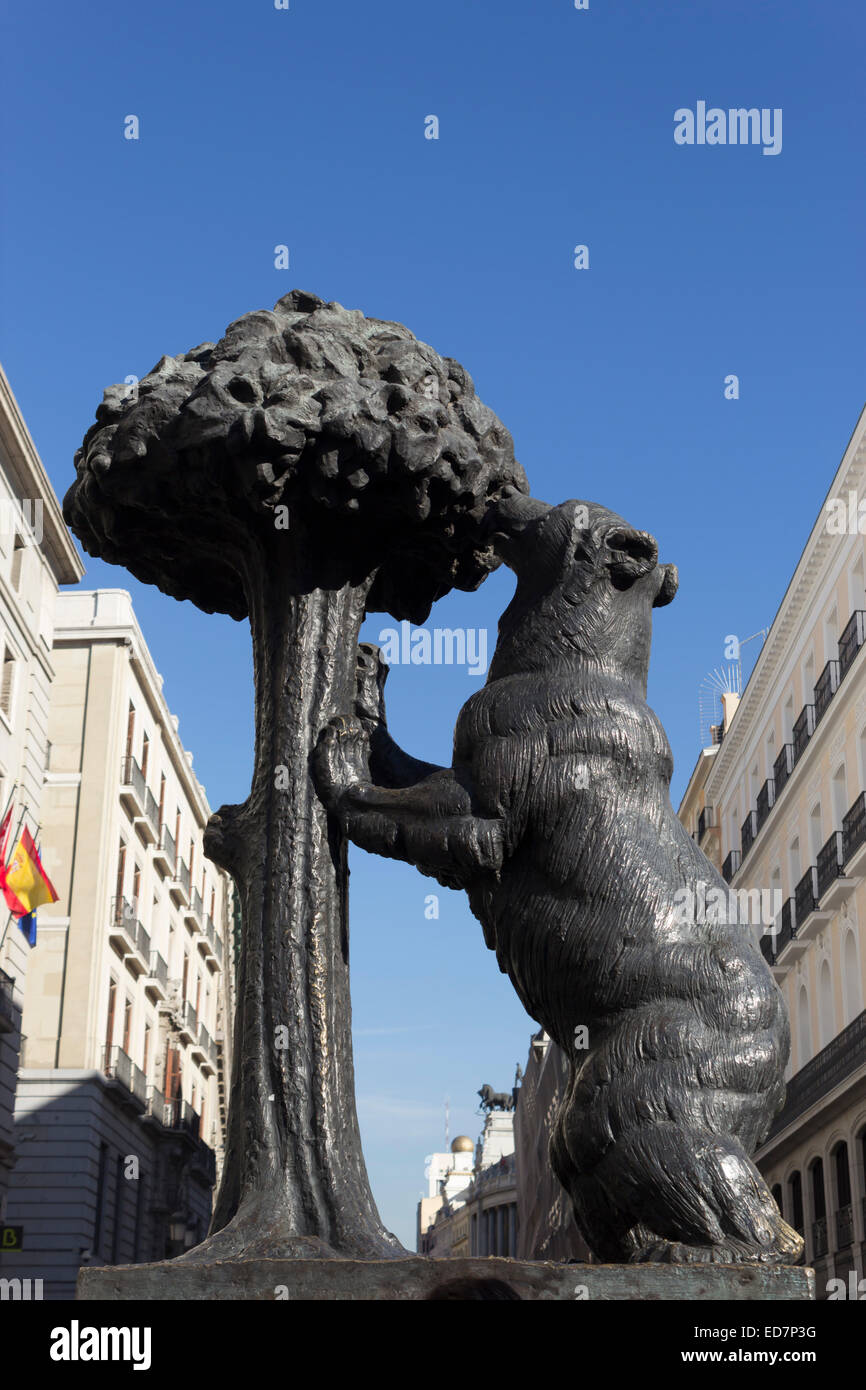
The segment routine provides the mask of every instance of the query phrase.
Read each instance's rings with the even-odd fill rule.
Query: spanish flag
[[[3,895],[13,916],[22,917],[30,915],[40,906],[57,901],[58,896],[42,865],[38,850],[29,830],[25,827],[2,878]]]

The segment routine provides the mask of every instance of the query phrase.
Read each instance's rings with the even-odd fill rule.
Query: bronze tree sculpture
[[[669,603],[678,587],[674,566],[658,564],[656,541],[599,505],[571,502],[554,508],[517,494],[490,504],[487,523],[499,554],[517,574],[517,592],[503,615],[486,685],[466,703],[457,721],[452,767],[411,772],[387,733],[379,671],[379,723],[370,720],[373,650],[365,652],[363,719],[339,722],[324,731],[316,757],[320,788],[352,839],[367,850],[409,861],[446,884],[465,888],[488,943],[531,1016],[543,1024],[569,1060],[569,1081],[554,1127],[549,1156],[589,1245],[603,1261],[797,1263],[804,1242],[783,1220],[751,1157],[783,1101],[790,1035],[784,1003],[733,894],[678,820],[669,801],[672,755],[662,726],[646,702],[653,608]]]
[[[395,1237],[383,1229],[369,1186],[356,1118],[350,1024],[346,843],[338,818],[327,814],[311,779],[311,754],[321,730],[334,717],[354,715],[358,631],[366,609],[420,622],[449,588],[474,589],[498,562],[481,530],[487,506],[505,487],[527,488],[507,430],[477,398],[469,374],[398,326],[295,290],[269,311],[251,312],[230,325],[223,339],[160,361],[130,397],[125,387],[110,388],[76,458],[77,479],[64,501],[65,518],[88,552],[127,567],[136,577],[201,608],[251,620],[256,698],[256,749],[252,790],[244,805],[224,806],[212,817],[205,835],[206,854],[233,875],[241,891],[242,937],[227,1159],[208,1241],[188,1258],[333,1254],[378,1257],[404,1254]],[[420,766],[407,759],[403,775],[418,776]]]

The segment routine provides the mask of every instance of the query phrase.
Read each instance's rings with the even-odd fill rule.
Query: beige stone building
[[[515,1256],[518,1236],[516,1175],[514,1147],[514,1114],[510,1111],[492,1111],[487,1113],[482,1134],[476,1147],[467,1136],[457,1136],[449,1152],[429,1155],[424,1170],[428,1181],[428,1195],[419,1202],[417,1224],[419,1253],[435,1258],[453,1258],[467,1256]]]
[[[62,519],[59,505],[6,378],[0,368],[0,663],[0,817],[14,791],[13,833],[25,824],[36,836],[42,816],[43,783],[47,756],[49,695],[55,672],[52,648],[55,604],[59,584],[76,584],[84,570]],[[31,948],[0,897],[0,1171],[0,1225],[5,1220],[8,1179],[15,1162],[14,1108],[21,1039],[21,1010]]]
[[[863,411],[739,703],[725,724],[721,744],[701,753],[679,815],[736,890],[760,890],[773,909],[760,945],[787,1000],[793,1038],[787,1101],[757,1159],[789,1222],[805,1234],[807,1262],[816,1267],[820,1297],[830,1279],[866,1274],[866,1011],[866,658],[862,651],[866,632],[866,504],[866,416]]]
[[[25,1250],[14,1257],[15,1273],[45,1280],[45,1297],[71,1297],[79,1264],[146,1261],[177,1253],[204,1238],[225,1130],[232,1012],[232,896],[230,879],[203,856],[202,833],[211,810],[183,744],[125,590],[65,593],[57,599],[48,734],[51,748],[42,811],[43,860],[59,894],[59,903],[40,911],[37,944],[31,955],[24,1000],[25,1047],[16,1106],[18,1160],[10,1187],[7,1218],[25,1229]]]

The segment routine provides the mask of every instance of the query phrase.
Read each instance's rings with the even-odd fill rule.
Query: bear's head
[[[572,500],[554,507],[516,494],[501,499],[488,518],[489,540],[496,553],[518,576],[517,591],[500,627],[500,649],[505,640],[523,670],[546,664],[553,652],[565,660],[574,655],[591,664],[637,680],[645,692],[651,637],[652,609],[669,603],[676,593],[678,581],[675,565],[659,565],[657,544],[652,536],[629,525],[622,517],[597,504]],[[526,648],[526,663],[514,648],[522,643]]]

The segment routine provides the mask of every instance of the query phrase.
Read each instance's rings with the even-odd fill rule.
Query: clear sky
[[[595,0],[579,12],[571,0],[365,0],[293,0],[287,11],[266,0],[148,0],[148,5],[18,4],[4,25],[0,356],[56,490],[62,496],[73,477],[72,458],[106,386],[221,333],[242,312],[271,305],[294,286],[406,326],[471,371],[480,395],[508,425],[536,496],[599,500],[658,537],[662,559],[679,563],[681,592],[657,617],[649,694],[675,749],[675,803],[698,756],[698,686],[722,662],[725,635],[747,636],[770,623],[864,401],[863,7],[852,0]],[[534,1031],[460,895],[441,890],[439,920],[424,917],[430,885],[410,868],[352,853],[353,998],[359,1111],[372,1184],[387,1224],[411,1245],[425,1154],[444,1144],[444,1096],[451,1099],[451,1133],[478,1133],[474,1094],[484,1081],[506,1089]],[[252,766],[251,668],[247,626],[205,615],[89,557],[85,585],[127,587],[212,806],[246,797]],[[396,666],[388,684],[391,730],[416,755],[447,763],[456,712],[481,678],[450,667]],[[674,143],[674,111],[706,107],[782,109],[782,147]],[[450,595],[427,624],[494,629],[514,582],[501,570],[474,595]],[[364,631],[374,640],[390,620],[373,614]],[[589,268],[574,269],[575,246],[588,246]],[[739,400],[724,398],[727,375],[739,377]],[[289,269],[275,269],[276,246],[289,246]],[[127,116],[139,118],[139,139],[123,138]],[[439,139],[425,139],[425,118],[437,116]]]

